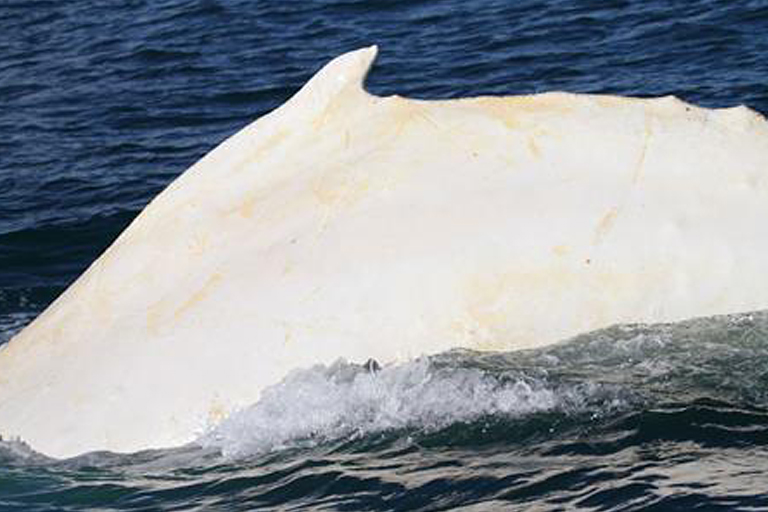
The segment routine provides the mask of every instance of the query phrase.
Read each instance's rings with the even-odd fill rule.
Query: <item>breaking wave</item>
[[[329,366],[319,365],[309,369],[295,371],[280,383],[266,390],[259,402],[234,414],[198,441],[202,446],[219,448],[226,456],[241,456],[299,446],[313,446],[319,443],[341,440],[357,440],[372,434],[396,431],[426,433],[438,431],[455,423],[469,423],[490,417],[516,419],[544,412],[570,415],[587,413],[600,414],[625,407],[624,393],[612,388],[587,382],[571,385],[560,385],[523,375],[494,374],[475,368],[442,364],[425,357],[414,361],[385,367],[376,371],[341,360]]]

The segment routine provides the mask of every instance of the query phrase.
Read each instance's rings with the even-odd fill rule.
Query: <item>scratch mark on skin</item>
[[[174,313],[174,318],[178,320],[181,316],[193,306],[202,300],[207,296],[214,286],[218,284],[222,279],[222,275],[218,273],[214,273],[199,290],[190,296]]]
[[[652,134],[652,131],[649,123],[646,117],[645,128],[645,132],[644,139],[639,158],[634,170],[632,178],[632,184],[637,183],[641,179],[644,170],[646,157]]]
[[[439,129],[440,127],[438,123],[431,117],[425,108],[418,108],[415,112],[416,115],[430,125],[435,129]]]
[[[314,242],[317,243],[322,236],[327,230],[330,223],[345,203],[346,205],[354,192],[362,196],[365,187],[355,182],[356,174],[354,169],[345,164],[340,171],[328,173],[319,181],[313,184],[312,192],[316,200],[323,208],[317,230],[314,237]]]
[[[261,160],[264,154],[282,144],[288,137],[290,133],[288,130],[278,130],[267,137],[254,146],[247,149],[243,154],[243,158],[236,162],[231,167],[233,175],[250,169]]]
[[[539,158],[541,156],[541,152],[536,141],[535,136],[530,136],[528,142],[529,149],[531,153],[535,158]]]
[[[392,96],[391,112],[394,117],[394,121],[392,124],[394,138],[399,138],[409,125],[418,121],[422,121],[428,124],[437,131],[441,126],[429,115],[430,106],[422,104],[416,100],[410,100],[402,98],[398,96]]]
[[[596,246],[600,245],[611,231],[621,210],[628,202],[631,193],[631,186],[626,192],[623,199],[618,206],[612,208],[602,217],[597,226],[594,233],[592,244]],[[639,156],[632,172],[631,183],[633,185],[637,184],[641,179],[643,175],[648,151],[652,135],[652,129],[646,113],[643,141]],[[591,259],[587,261],[591,263]]]
[[[609,210],[600,220],[595,230],[593,238],[593,245],[599,245],[609,233],[613,226],[618,215],[618,209],[615,207]]]

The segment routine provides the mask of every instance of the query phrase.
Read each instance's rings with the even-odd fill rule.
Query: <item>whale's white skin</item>
[[[0,352],[0,434],[20,438],[44,453],[60,458],[94,450],[130,451],[188,443],[232,410],[255,402],[264,388],[279,381],[289,370],[344,358],[361,363],[372,357],[383,363],[453,348],[510,349],[538,346],[614,323],[667,321],[768,308],[768,122],[745,107],[719,110],[700,109],[673,98],[643,99],[557,93],[515,97],[484,97],[439,102],[369,95],[361,85],[377,50],[373,47],[343,55],[325,66],[291,101],[228,139],[187,171],[154,199],[122,235],[62,296]]]

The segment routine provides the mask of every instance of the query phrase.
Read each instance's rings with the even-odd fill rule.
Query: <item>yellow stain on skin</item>
[[[600,220],[595,230],[593,238],[593,245],[599,245],[608,234],[612,228],[618,215],[618,210],[615,208],[611,208]]]
[[[646,156],[648,149],[651,137],[651,129],[649,125],[647,119],[646,121],[645,130],[643,143],[641,151],[640,156],[634,170],[632,177],[632,182],[637,183],[642,176],[645,165]]]
[[[388,97],[386,117],[387,121],[386,127],[391,133],[391,137],[395,138],[399,138],[411,124],[422,122],[427,124],[434,129],[439,131],[440,126],[433,118],[430,112],[440,102],[431,102],[415,100],[411,100],[397,96]]]
[[[209,245],[208,234],[201,232],[196,232],[191,238],[188,242],[188,248],[190,252],[195,255],[201,255],[208,249]]]
[[[255,163],[267,152],[272,150],[286,139],[289,133],[286,129],[276,131],[262,140],[258,141],[250,150],[244,152],[243,158],[231,166],[231,171],[233,174],[241,172]]]
[[[213,273],[207,280],[200,289],[195,292],[174,311],[174,319],[178,321],[186,312],[196,304],[203,300],[222,279],[222,275],[218,273]],[[169,308],[168,299],[161,299],[148,307],[146,313],[146,321],[147,329],[150,334],[157,334]]]
[[[311,191],[322,210],[317,229],[314,236],[315,241],[319,240],[324,234],[334,219],[336,219],[342,209],[352,207],[365,197],[371,188],[370,178],[357,175],[351,170],[347,169],[346,171],[326,174],[312,183]]]
[[[222,280],[223,276],[219,273],[215,273],[210,276],[204,285],[196,292],[191,295],[174,313],[174,318],[178,320],[181,316],[196,304],[203,300],[218,283]]]
[[[466,102],[480,107],[481,111],[500,121],[510,130],[517,130],[523,125],[524,117],[531,114],[542,113],[565,115],[572,111],[573,107],[570,95],[548,94],[547,95],[531,96],[499,97],[483,97],[457,101]]]
[[[312,193],[314,197],[321,205],[328,206],[334,205],[344,193],[344,188],[348,179],[343,171],[327,173],[312,182],[311,187]]]
[[[341,165],[327,172],[312,183],[312,192],[315,198],[321,205],[333,207],[340,206],[348,206],[356,202],[363,197],[370,188],[370,182],[367,177],[356,175],[353,169],[346,165]]]
[[[528,142],[529,149],[531,153],[534,157],[538,158],[541,156],[541,152],[534,136],[530,136]]]
[[[245,218],[250,218],[253,214],[255,206],[257,202],[258,196],[254,194],[250,194],[241,202],[237,209],[239,215]]]
[[[490,275],[475,276],[466,282],[461,295],[466,298],[464,314],[460,320],[453,323],[452,327],[470,347],[481,350],[499,350],[507,347],[512,338],[521,347],[537,342],[535,333],[516,332],[518,328],[514,319],[529,311],[536,304],[531,302],[531,292],[545,290],[549,294],[556,294],[573,286],[575,278],[574,274],[563,267],[550,267],[536,271],[523,272],[513,271]]]
[[[265,152],[272,151],[286,139],[289,137],[289,131],[282,129],[270,135],[263,140],[255,144],[253,149],[244,152],[244,158],[231,165],[232,173],[238,173],[246,169],[250,169],[261,159]],[[239,202],[235,201],[233,207],[226,209],[224,213],[228,214],[235,213],[244,218],[248,218],[252,217],[255,207],[264,196],[263,190],[258,186],[250,190],[246,190]]]
[[[520,126],[518,116],[519,112],[515,107],[515,105],[502,101],[498,101],[492,98],[480,98],[477,102],[490,116],[502,122],[507,129],[512,130],[517,130]]]
[[[574,312],[570,327],[583,331],[604,327],[616,318],[621,318],[616,308],[617,304],[648,293],[647,289],[668,273],[663,268],[651,268],[641,272],[618,272],[605,268],[595,268],[589,271],[580,270],[570,264],[555,264],[526,271],[512,270],[505,272],[473,276],[462,284],[457,292],[464,300],[461,315],[448,325],[450,329],[460,340],[463,345],[480,350],[503,350],[511,347],[522,348],[540,343],[540,332],[529,322],[521,326],[519,318],[547,313],[543,310],[572,310],[576,304],[581,313]]]

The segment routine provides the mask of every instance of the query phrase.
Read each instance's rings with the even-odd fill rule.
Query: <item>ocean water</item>
[[[761,1],[608,1],[383,0],[367,1],[128,0],[121,2],[0,0],[0,343],[5,342],[45,308],[175,176],[239,128],[283,103],[324,63],[342,52],[377,43],[381,54],[366,84],[371,92],[425,98],[518,94],[558,90],[643,96],[674,95],[706,107],[745,105],[768,114],[768,4]],[[617,326],[537,350],[503,353],[453,351],[369,372],[341,360],[327,367],[300,368],[269,390],[259,402],[233,416],[188,447],[123,455],[96,452],[68,460],[49,460],[20,443],[0,443],[0,510],[693,510],[768,510],[768,312],[668,324]]]

